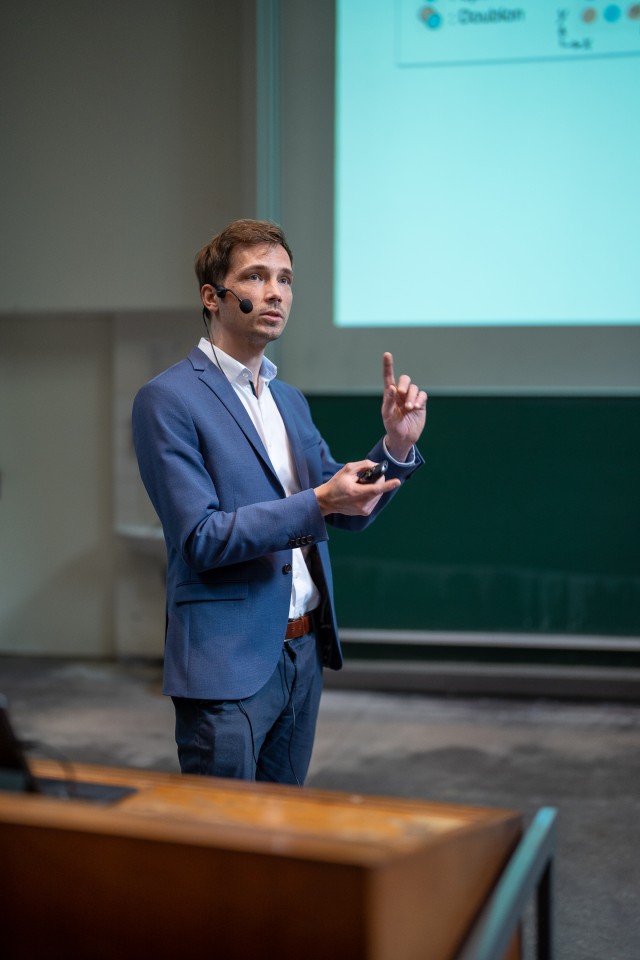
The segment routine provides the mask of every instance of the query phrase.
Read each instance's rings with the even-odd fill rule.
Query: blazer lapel
[[[280,481],[271,463],[270,459],[262,441],[252,421],[235,391],[223,373],[198,348],[194,348],[189,358],[200,379],[212,390],[224,405],[255,450],[257,454],[276,479],[281,486]]]

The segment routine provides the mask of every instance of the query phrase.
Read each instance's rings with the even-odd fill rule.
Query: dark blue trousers
[[[269,681],[254,695],[243,700],[209,700],[173,697],[176,715],[176,738],[179,760],[182,773],[303,785],[311,758],[322,687],[322,663],[314,632],[294,640],[285,642],[276,668]]]

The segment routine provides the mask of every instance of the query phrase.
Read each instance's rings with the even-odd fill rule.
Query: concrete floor
[[[323,696],[317,741],[307,785],[325,789],[516,809],[528,819],[543,805],[559,809],[555,912],[558,960],[637,960],[640,956],[640,705],[476,698],[448,699],[416,694],[409,695],[328,689]],[[0,657],[0,691],[8,697],[14,724],[22,738],[41,741],[40,754],[54,756],[60,751],[73,761],[177,771],[174,746],[172,705],[160,693],[160,665],[153,663],[105,663]]]

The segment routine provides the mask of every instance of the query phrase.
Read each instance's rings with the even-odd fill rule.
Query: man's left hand
[[[393,355],[387,351],[383,356],[383,370],[384,392],[382,406],[382,416],[386,432],[385,440],[388,452],[395,460],[402,462],[406,460],[413,446],[418,440],[425,426],[426,416],[427,395],[425,391],[419,389],[406,374],[401,375],[396,383],[394,374]]]

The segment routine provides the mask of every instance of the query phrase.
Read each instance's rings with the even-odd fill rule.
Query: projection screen
[[[295,251],[295,310],[279,351],[287,376],[312,392],[360,392],[379,388],[379,354],[389,348],[432,392],[625,394],[640,389],[640,281],[636,264],[640,225],[640,195],[635,186],[640,129],[637,95],[640,77],[640,5],[530,0],[511,5],[482,0],[442,0],[428,4],[408,0],[339,0],[335,3],[302,5],[282,0],[278,117],[281,132],[280,217]]]

